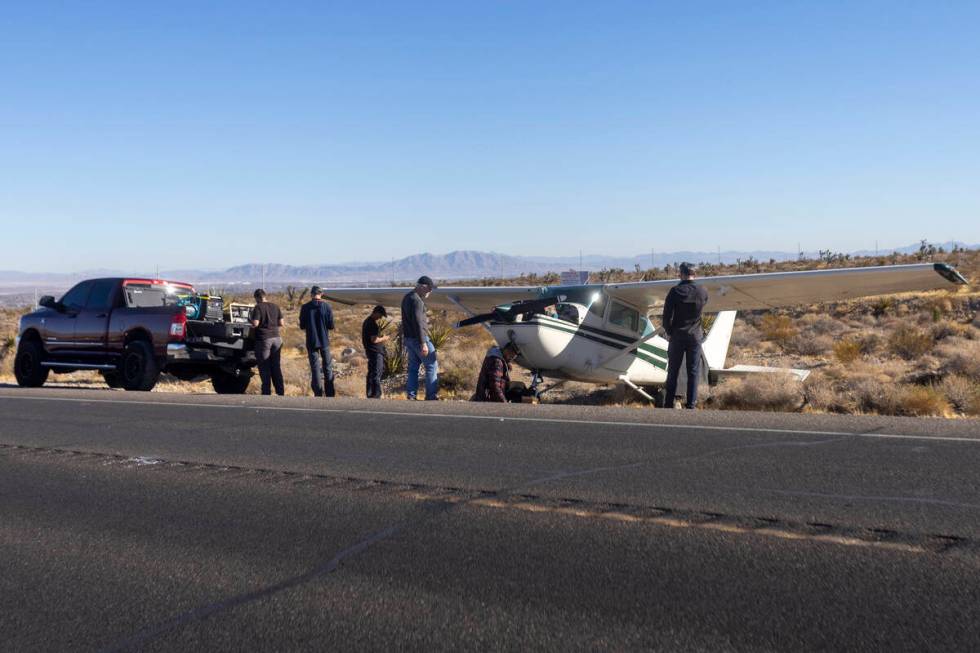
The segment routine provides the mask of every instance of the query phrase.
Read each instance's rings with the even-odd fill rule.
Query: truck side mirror
[[[53,296],[47,295],[41,297],[38,303],[41,307],[49,308],[55,310],[60,310],[60,306]]]

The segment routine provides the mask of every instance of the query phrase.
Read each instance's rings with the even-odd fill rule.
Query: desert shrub
[[[850,397],[837,391],[831,379],[822,374],[814,373],[803,383],[803,390],[807,409],[816,412],[851,413],[855,411],[856,407]]]
[[[755,346],[759,341],[761,336],[757,328],[751,324],[747,323],[736,324],[733,330],[730,343],[734,346],[740,348],[749,348]]]
[[[944,378],[940,387],[945,397],[954,408],[960,412],[969,414],[971,407],[975,405],[980,407],[980,384],[967,378],[956,375],[951,375]]]
[[[866,332],[855,337],[855,341],[859,345],[860,351],[862,355],[870,355],[876,352],[882,345],[884,338],[879,334],[875,332]]]
[[[895,414],[913,416],[940,416],[949,412],[950,406],[941,392],[932,386],[900,386],[897,409]]]
[[[781,346],[786,347],[790,341],[798,335],[798,331],[793,324],[790,317],[784,315],[766,314],[760,321],[759,329],[764,339],[778,344]]]
[[[798,325],[803,331],[818,335],[833,335],[841,333],[846,329],[846,325],[842,322],[824,313],[809,313],[802,316],[798,321]]]
[[[711,406],[724,409],[770,411],[775,412],[794,412],[800,410],[804,402],[803,386],[791,376],[775,373],[761,373],[738,379],[727,380],[714,388],[709,399]]]
[[[889,297],[881,297],[873,302],[872,307],[872,312],[875,317],[879,318],[887,314],[894,306],[894,300]]]
[[[888,342],[889,348],[892,353],[904,359],[911,359],[923,355],[932,349],[934,341],[930,335],[913,326],[902,324],[889,337]]]
[[[383,378],[393,377],[407,372],[408,358],[407,352],[404,347],[403,337],[400,328],[391,327],[388,331],[395,330],[395,337],[392,343],[386,347],[386,353],[384,361],[384,367]]]
[[[809,335],[799,334],[791,339],[786,345],[787,350],[801,355],[814,356],[822,354],[831,349],[834,345],[834,341],[830,336],[824,335],[811,336]]]
[[[450,324],[437,323],[430,326],[429,333],[430,339],[438,352],[449,342],[449,341],[454,332],[454,328]]]
[[[833,344],[833,350],[835,359],[843,365],[848,365],[859,358],[863,354],[861,345],[858,341],[850,339],[843,339]]]
[[[976,382],[980,382],[980,341],[951,338],[945,342],[938,348],[937,353],[941,361],[942,370],[947,374],[954,374],[966,377]]]
[[[932,325],[930,332],[934,339],[938,341],[950,338],[961,338],[971,340],[977,339],[978,333],[976,329],[971,325],[951,320],[943,320]]]

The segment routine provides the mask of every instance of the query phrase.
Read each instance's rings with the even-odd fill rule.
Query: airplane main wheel
[[[14,365],[15,377],[20,387],[40,387],[46,382],[50,370],[42,365],[44,352],[43,348],[40,343],[35,340],[27,340],[21,342],[16,355]]]

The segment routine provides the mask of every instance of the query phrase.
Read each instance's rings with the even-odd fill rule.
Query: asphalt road
[[[610,649],[713,650],[977,650],[980,638],[980,422],[569,407],[180,395],[0,388],[0,650],[47,650]]]

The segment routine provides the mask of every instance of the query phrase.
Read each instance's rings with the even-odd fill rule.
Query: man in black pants
[[[703,331],[701,318],[703,309],[708,300],[707,290],[693,283],[695,276],[695,267],[688,263],[681,263],[680,268],[681,282],[669,291],[664,304],[662,325],[669,339],[668,354],[668,367],[665,394],[665,407],[673,409],[682,359],[686,359],[687,379],[687,390],[685,408],[692,409],[696,406]]]
[[[366,398],[382,398],[381,380],[384,367],[385,348],[384,344],[390,336],[381,335],[379,323],[382,317],[387,317],[386,309],[378,304],[364,321],[362,325],[362,343],[368,362],[366,385]]]
[[[284,324],[281,310],[276,304],[265,301],[266,293],[263,289],[257,289],[254,293],[256,304],[251,313],[250,318],[254,333],[255,353],[260,375],[263,395],[271,395],[271,385],[274,385],[277,395],[284,396],[284,383],[281,368],[281,359],[282,339],[280,333],[280,329]]]

